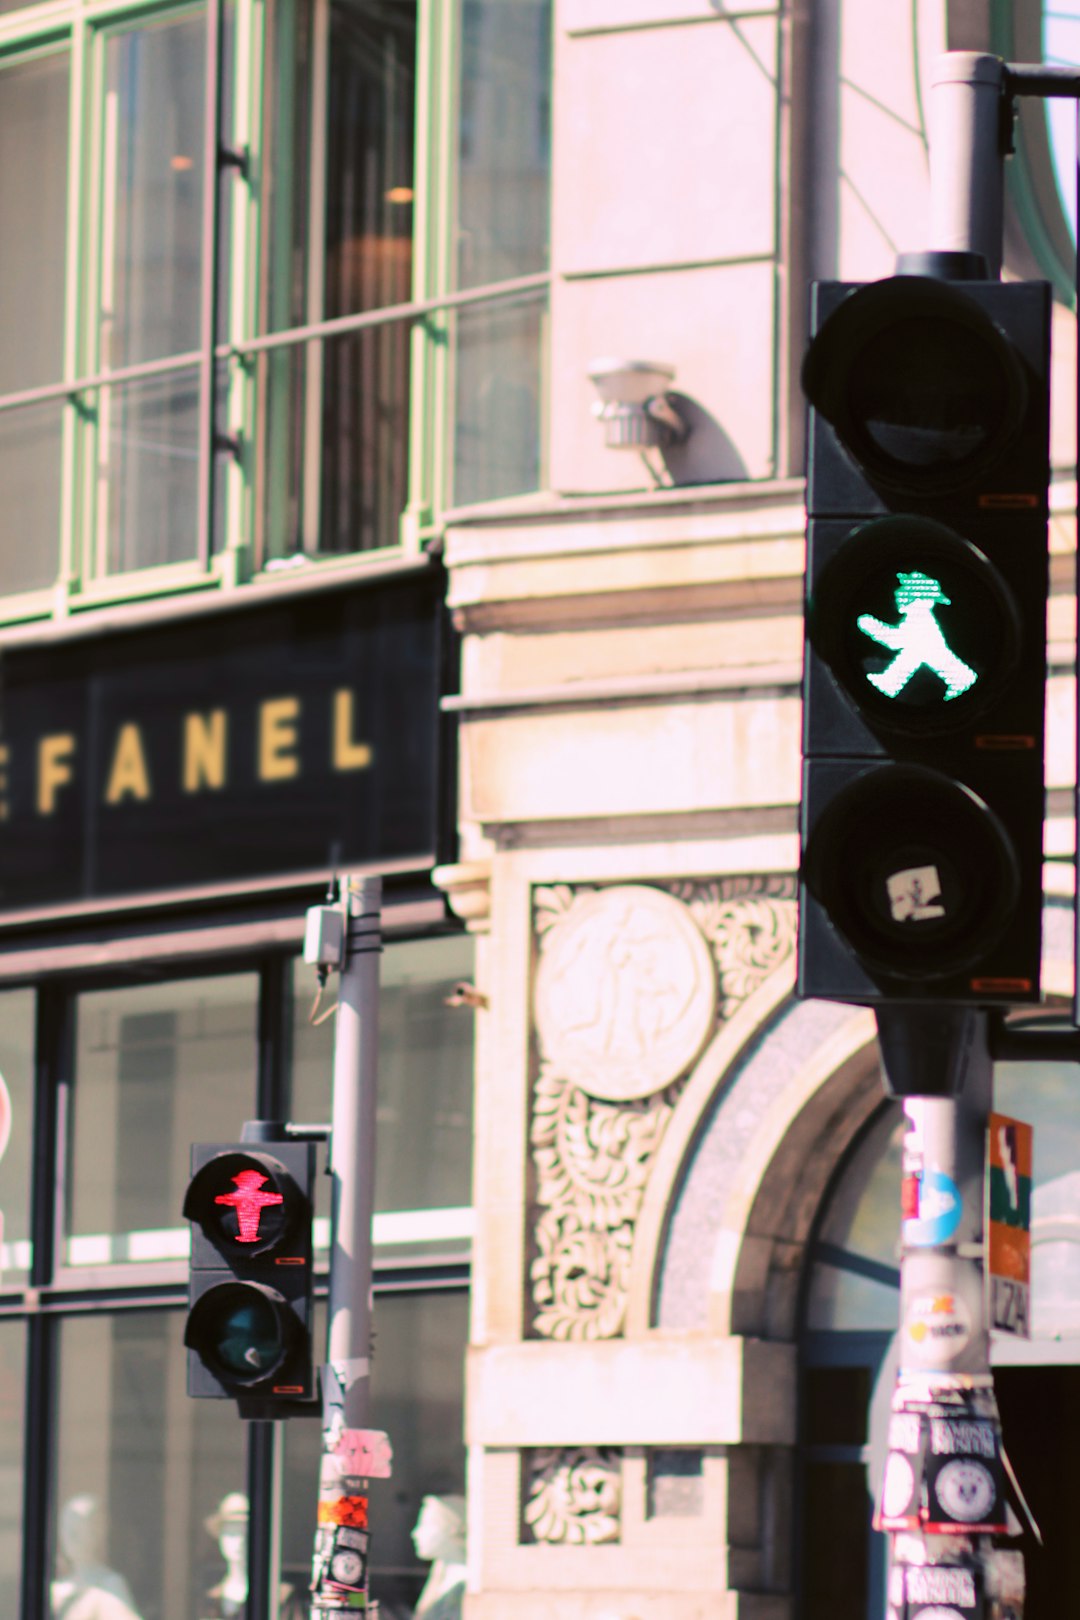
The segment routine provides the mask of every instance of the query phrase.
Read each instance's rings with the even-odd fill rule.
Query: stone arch
[[[636,1231],[627,1323],[631,1336],[653,1329],[787,1339],[794,1337],[799,1285],[806,1242],[831,1177],[847,1147],[883,1099],[873,1012],[837,1003],[793,1001],[794,965],[788,962],[749,997],[706,1050],[681,1097],[653,1169]],[[1072,982],[1071,909],[1052,899],[1044,913],[1044,988],[1052,997],[1066,994]]]

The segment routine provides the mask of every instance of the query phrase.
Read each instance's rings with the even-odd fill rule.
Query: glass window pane
[[[0,413],[0,489],[4,490],[3,516],[0,520],[0,595],[49,587],[58,575],[60,522],[62,404],[53,402]]]
[[[87,993],[79,1001],[74,1103],[73,1158],[66,1264],[95,1264],[183,1257],[188,1250],[188,1230],[179,1213],[190,1174],[188,1149],[193,1141],[237,1141],[242,1123],[254,1114],[258,978],[248,974]]]
[[[818,1235],[807,1309],[807,1326],[813,1330],[856,1328],[863,1330],[896,1330],[899,1308],[900,1171],[903,1118],[899,1104],[884,1105],[881,1115],[863,1140],[832,1193]]]
[[[4,296],[0,316],[0,394],[58,382],[62,374],[68,132],[69,62],[66,51],[7,66],[0,77],[0,206],[4,221]],[[21,409],[0,415],[0,486],[5,492],[5,516],[0,534],[0,595],[50,585],[57,575],[59,560],[60,403]]]
[[[197,372],[191,370],[103,390],[99,408],[99,458],[97,471],[96,512],[98,555],[94,573],[99,575],[186,561],[194,556],[197,536],[199,383]]]
[[[1080,1064],[1040,1063],[999,1063],[995,1068],[995,1106],[998,1111],[1034,1126],[1033,1149],[1031,1321],[1033,1338],[1080,1337]]]
[[[372,1366],[372,1426],[388,1433],[393,1449],[393,1478],[370,1483],[371,1595],[380,1603],[380,1620],[410,1620],[429,1568],[413,1544],[412,1534],[426,1497],[448,1498],[447,1513],[464,1522],[463,1384],[468,1322],[468,1296],[457,1291],[376,1296],[374,1310],[375,1351]],[[320,1437],[318,1424],[293,1422],[286,1425],[282,1526],[282,1579],[293,1589],[304,1590],[310,1577],[317,1497]],[[325,1313],[321,1313],[320,1333],[325,1333]]]
[[[271,114],[265,286],[260,320],[263,330],[275,330],[407,302],[412,292],[413,168],[416,32],[416,0],[388,0],[376,9],[353,0],[333,0],[326,11],[305,0],[275,8],[272,17],[270,82],[278,87]],[[398,544],[398,523],[406,498],[410,342],[407,322],[263,359],[257,369],[262,435],[259,464],[262,563],[297,554],[354,552]]]
[[[222,1499],[245,1488],[244,1427],[229,1406],[187,1398],[182,1312],[133,1311],[64,1321],[61,1332],[57,1495],[55,1505],[54,1613],[80,1585],[98,1585],[131,1608],[138,1620],[189,1620],[216,1612],[206,1599],[226,1574],[213,1517]]]
[[[111,35],[106,42],[106,88],[104,112],[103,246],[99,313],[101,364],[115,368],[194,349],[198,342],[200,303],[203,120],[205,63],[205,21],[200,12],[190,13]]]
[[[456,318],[457,388],[454,454],[454,505],[466,505],[534,491],[540,486],[541,369],[547,305],[545,297],[513,304],[496,304],[461,312]]]
[[[19,1613],[19,1592],[21,1579],[24,1405],[26,1373],[26,1331],[22,1322],[0,1322],[0,1613],[13,1616]]]
[[[10,392],[60,381],[62,371],[68,132],[69,60],[66,51],[7,66],[0,77],[0,205],[4,221],[4,290],[0,352],[0,392]]]
[[[463,288],[541,271],[547,267],[549,243],[551,38],[551,0],[461,0],[461,98],[458,161],[458,282]]]
[[[6,1287],[16,1286],[28,1278],[31,1258],[30,1231],[30,1204],[33,1126],[35,995],[30,989],[0,993],[0,1183],[0,1284]]]
[[[386,945],[381,961],[375,1208],[377,1212],[458,1209],[471,1203],[471,1154],[474,1015],[465,1009],[444,1005],[453,985],[472,976],[473,942],[467,934]],[[315,1122],[331,1119],[334,1019],[315,1025],[309,1022],[316,982],[313,970],[296,966],[292,1109],[295,1118]],[[329,1212],[329,1178],[320,1177],[318,1215]]]

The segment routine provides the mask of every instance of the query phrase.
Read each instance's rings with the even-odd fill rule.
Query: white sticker
[[[972,1319],[969,1305],[958,1295],[948,1290],[914,1296],[908,1308],[905,1320],[905,1335],[909,1349],[924,1366],[936,1366],[954,1359],[964,1351],[971,1341]]]
[[[893,1452],[888,1456],[883,1483],[882,1512],[884,1517],[892,1519],[902,1515],[910,1503],[914,1486],[914,1470],[903,1454]]]
[[[940,1504],[953,1520],[965,1524],[973,1524],[984,1520],[993,1507],[996,1495],[994,1480],[991,1473],[982,1463],[970,1458],[959,1458],[947,1464],[938,1475],[935,1484],[936,1495]]]

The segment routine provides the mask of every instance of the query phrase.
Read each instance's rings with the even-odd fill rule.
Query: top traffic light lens
[[[308,1204],[280,1159],[268,1152],[239,1150],[217,1154],[195,1175],[188,1189],[183,1212],[187,1219],[197,1221],[207,1239],[223,1254],[256,1256],[274,1251],[288,1236]]]
[[[900,276],[855,289],[838,305],[816,334],[803,365],[803,386],[812,404],[833,426],[842,443],[873,480],[886,488],[928,495],[958,489],[988,468],[1021,428],[1029,400],[1023,367],[1011,343],[981,306],[957,287],[935,280]]]

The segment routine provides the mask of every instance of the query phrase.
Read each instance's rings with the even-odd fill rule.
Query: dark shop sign
[[[435,571],[390,582],[291,598],[283,604],[214,611],[159,627],[4,652],[0,667],[0,911],[325,871],[336,865],[425,864],[436,858],[439,799],[439,705],[442,658],[442,580]]]

